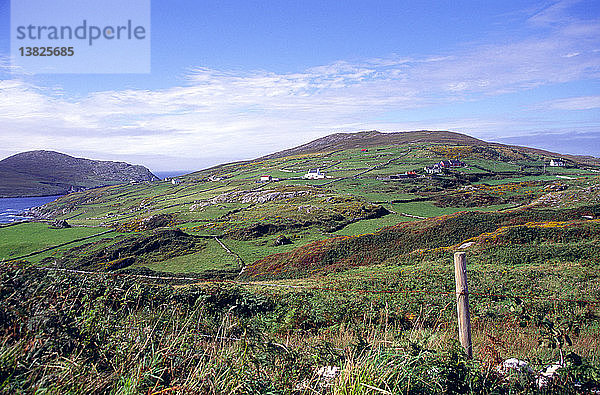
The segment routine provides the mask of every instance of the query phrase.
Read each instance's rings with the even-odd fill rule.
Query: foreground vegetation
[[[597,311],[563,304],[528,303],[532,317],[523,325],[518,322],[524,318],[511,310],[520,307],[514,300],[494,303],[475,299],[474,341],[476,360],[468,360],[455,342],[452,297],[437,295],[414,296],[374,293],[336,292],[314,289],[277,289],[256,285],[249,287],[212,283],[171,286],[132,278],[99,274],[89,277],[66,273],[44,272],[17,266],[1,268],[0,391],[7,392],[64,393],[68,392],[151,393],[340,393],[479,393],[538,392],[535,380],[518,371],[504,377],[496,371],[497,363],[510,355],[525,358],[535,367],[541,367],[558,358],[556,351],[537,345],[549,323],[579,318],[580,326],[572,347],[564,346],[567,364],[550,388],[569,392],[590,390],[600,385]],[[339,366],[342,373],[329,382],[316,373],[321,366]],[[360,285],[369,290],[369,280]]]

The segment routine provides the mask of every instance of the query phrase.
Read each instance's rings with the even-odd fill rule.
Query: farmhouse
[[[315,169],[310,169],[304,176],[305,179],[324,179],[325,177],[325,173],[321,173],[319,168]]]
[[[172,184],[175,185],[179,185],[181,182],[181,180],[173,178],[171,181]]]
[[[260,182],[268,182],[273,180],[272,176],[270,175],[261,175],[260,178]]]
[[[567,164],[561,159],[551,159],[550,162],[550,166],[553,167],[563,167]]]
[[[426,173],[431,174],[438,174],[443,172],[443,168],[438,164],[434,164],[433,166],[425,166],[424,169]]]
[[[391,175],[390,175],[388,179],[391,180],[399,180],[406,179],[415,178],[419,175],[414,171],[409,171],[401,174]]]
[[[212,175],[208,177],[208,180],[211,181],[220,181],[224,179],[225,178],[221,177]]]

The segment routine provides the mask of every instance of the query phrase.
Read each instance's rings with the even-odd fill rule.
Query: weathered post
[[[469,358],[472,358],[472,352],[471,329],[469,309],[467,280],[466,271],[466,254],[463,252],[456,252],[454,255],[456,290],[457,307],[458,317],[459,339],[461,344],[464,348]]]

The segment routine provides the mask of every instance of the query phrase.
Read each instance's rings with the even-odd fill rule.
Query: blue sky
[[[152,1],[152,74],[125,74],[29,75],[10,68],[9,0],[0,1],[0,157],[31,149],[52,149],[79,156],[143,163],[154,170],[191,170],[226,161],[251,158],[299,144],[332,133],[364,130],[397,131],[427,129],[463,132],[483,139],[546,148],[561,152],[600,156],[600,2],[587,0],[541,1],[196,1]]]

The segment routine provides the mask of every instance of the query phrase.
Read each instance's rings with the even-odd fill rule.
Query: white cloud
[[[430,119],[407,123],[401,119],[391,122],[377,121],[382,114],[476,100],[480,98],[522,91],[545,85],[597,79],[600,75],[600,23],[593,21],[575,21],[561,17],[571,2],[559,2],[529,19],[531,24],[555,26],[557,21],[568,20],[549,29],[546,35],[513,42],[481,45],[453,53],[428,54],[418,58],[396,57],[377,58],[353,63],[342,61],[311,68],[299,73],[278,73],[263,71],[239,73],[203,68],[192,68],[183,85],[161,90],[130,90],[94,92],[82,98],[70,99],[63,94],[25,82],[29,79],[0,80],[0,119],[4,149],[18,151],[36,148],[59,149],[71,152],[95,152],[125,155],[163,155],[169,157],[252,157],[303,142],[330,132],[380,128],[385,130],[420,129],[456,129],[482,136],[520,128],[514,121],[499,120],[497,115],[486,119],[449,116],[444,120]],[[600,107],[598,96],[553,100],[549,107],[556,109],[590,109]],[[531,128],[531,120],[520,120],[521,125]]]
[[[574,97],[550,101],[547,105],[551,108],[561,110],[587,110],[600,108],[600,96],[582,96],[580,97]]]
[[[531,24],[543,26],[562,24],[572,22],[573,20],[568,14],[569,8],[581,2],[581,0],[561,0],[555,2],[549,6],[543,8],[530,17],[528,20]]]

